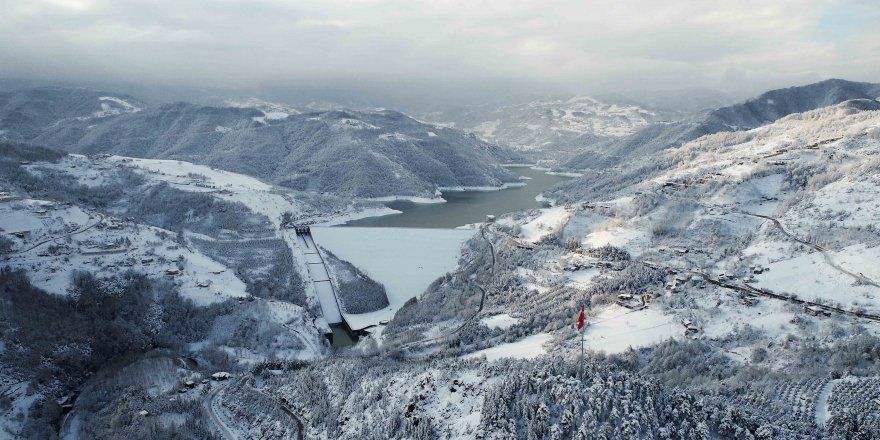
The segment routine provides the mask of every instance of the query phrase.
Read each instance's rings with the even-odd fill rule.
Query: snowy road
[[[741,214],[765,219],[770,221],[785,235],[792,240],[805,245],[821,253],[827,264],[836,270],[857,280],[858,282],[876,287],[880,287],[879,283],[861,274],[854,273],[847,270],[835,263],[831,257],[824,248],[805,240],[801,239],[789,232],[779,220],[773,217],[739,210],[734,210]]]
[[[830,417],[830,412],[828,404],[828,400],[835,386],[841,379],[836,379],[828,382],[824,385],[817,397],[817,400],[815,406],[815,421],[817,426],[824,427]]]
[[[215,383],[214,387],[209,393],[202,405],[207,413],[212,424],[215,425],[223,437],[230,440],[237,440],[238,437],[224,422],[218,411],[217,407],[222,399],[221,394],[228,384]]]
[[[14,251],[10,254],[19,254],[27,252],[45,244],[50,242],[54,242],[59,239],[76,235],[89,230],[93,228],[104,221],[105,217],[102,213],[97,213],[98,220],[90,225],[84,227],[80,229],[58,237],[49,238],[42,241],[33,245],[28,248]]]

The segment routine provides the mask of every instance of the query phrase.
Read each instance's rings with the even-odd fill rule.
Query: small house
[[[495,215],[487,215],[486,218],[486,222],[489,223],[494,223],[496,219]]]
[[[216,372],[211,375],[211,379],[217,381],[224,381],[230,378],[231,376],[228,372],[224,372],[223,371],[219,372]]]

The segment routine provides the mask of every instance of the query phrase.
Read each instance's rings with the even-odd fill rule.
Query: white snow
[[[481,319],[480,322],[487,327],[491,328],[495,328],[505,330],[519,322],[520,318],[513,317],[506,313],[496,315],[488,316]]]
[[[324,319],[329,323],[333,324],[342,322],[342,316],[338,304],[330,277],[312,238],[308,236],[297,236],[297,244],[302,245],[302,250],[305,256],[309,274],[315,288],[315,292],[323,313]]]
[[[376,197],[368,199],[368,200],[380,202],[407,201],[414,203],[427,204],[446,203],[446,200],[441,197],[431,197],[433,198],[414,196],[407,196],[393,195],[391,196]]]
[[[560,206],[558,207],[548,208],[539,210],[540,214],[535,218],[521,226],[521,237],[528,242],[534,243],[540,240],[546,236],[560,230],[572,215],[565,207]]]
[[[498,191],[510,188],[527,186],[525,182],[508,182],[498,186],[466,186],[444,187],[438,187],[438,190],[442,192],[454,192],[477,191],[485,192]]]
[[[353,328],[362,328],[391,318],[398,308],[409,299],[419,295],[437,278],[456,269],[463,243],[475,234],[475,230],[460,230],[397,228],[317,227],[312,227],[312,234],[317,244],[359,268],[372,278],[385,286],[390,304],[388,308],[373,313],[358,315],[345,315],[346,319]]]
[[[757,286],[779,293],[793,293],[802,299],[842,304],[844,309],[851,309],[855,307],[864,307],[875,312],[880,309],[880,289],[869,285],[853,285],[855,278],[839,271],[828,264],[819,251],[808,254],[775,262],[767,265],[771,270],[757,276]],[[866,248],[862,245],[855,245],[831,254],[831,258],[842,267],[852,272],[861,272],[875,280],[880,274],[876,262],[880,257],[880,247]]]
[[[591,281],[602,273],[599,270],[594,268],[588,269],[583,269],[576,271],[570,272],[567,277],[573,282],[582,286],[590,285]]]
[[[817,397],[815,408],[815,416],[816,426],[824,427],[831,415],[828,403],[828,400],[835,386],[841,379],[835,379],[827,382],[823,387]]]
[[[345,224],[347,222],[365,218],[399,214],[403,212],[384,206],[382,207],[365,209],[360,211],[340,215],[336,215],[324,222],[317,224],[320,226],[333,226]]]
[[[516,342],[499,344],[493,347],[477,351],[463,356],[464,359],[469,359],[478,358],[485,356],[487,361],[493,361],[504,358],[533,359],[546,353],[546,349],[545,345],[552,339],[552,335],[548,333],[540,333],[522,339]]]
[[[177,269],[175,261],[180,256],[184,257],[183,271],[172,279],[177,281],[181,295],[202,306],[227,299],[246,296],[244,283],[236,277],[231,269],[195,250],[177,244],[174,240],[175,234],[169,231],[115,219],[104,218],[94,213],[88,213],[77,207],[56,206],[47,208],[47,214],[38,214],[34,208],[47,206],[43,201],[26,199],[0,204],[0,226],[8,232],[30,230],[29,235],[24,239],[15,238],[14,250],[19,251],[6,258],[12,267],[27,268],[31,281],[35,286],[57,295],[68,295],[72,270],[87,269],[101,276],[111,275],[125,268],[126,261],[132,262],[132,269],[143,270],[149,265],[148,272],[163,277],[166,269]],[[64,245],[70,249],[70,255],[50,255],[47,250],[54,245]],[[106,249],[105,243],[128,239],[132,245]],[[199,282],[210,281],[210,287],[198,287]],[[143,264],[143,259],[153,259],[151,263]],[[117,225],[118,229],[110,228],[111,223]],[[161,257],[168,261],[160,264]],[[168,237],[163,240],[158,234]]]
[[[108,159],[116,163],[126,163],[153,173],[164,173],[165,177],[173,177],[186,178],[189,173],[205,176],[210,184],[219,188],[223,188],[235,191],[270,191],[272,186],[255,178],[236,173],[215,169],[208,166],[198,165],[183,161],[173,160],[145,159],[114,156]],[[163,180],[174,180],[165,178]]]
[[[584,336],[586,349],[610,353],[619,353],[625,351],[630,347],[637,348],[653,345],[669,338],[681,336],[684,331],[683,326],[675,321],[674,317],[663,314],[650,308],[634,311],[617,305],[613,305],[593,318],[588,320]]]
[[[117,104],[123,107],[126,111],[131,112],[136,112],[141,110],[141,109],[126,101],[115,97],[106,96],[98,98],[102,101],[112,102]]]
[[[646,238],[646,231],[638,229],[621,226],[602,225],[598,228],[586,236],[583,243],[591,247],[600,247],[608,244],[634,251],[632,243]]]

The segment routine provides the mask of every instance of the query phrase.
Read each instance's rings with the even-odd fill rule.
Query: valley
[[[482,169],[500,177],[482,185],[465,171],[451,186],[444,176],[423,179],[418,192],[360,180],[356,192],[345,186],[293,187],[272,174],[237,172],[225,162],[116,155],[111,152],[67,153],[9,141],[3,142],[0,205],[3,297],[0,388],[1,432],[78,438],[182,432],[186,438],[432,438],[575,437],[680,434],[687,439],[774,433],[769,438],[811,438],[812,432],[880,432],[869,402],[876,398],[880,360],[880,274],[873,263],[880,252],[879,217],[880,103],[847,95],[828,105],[814,105],[749,128],[713,132],[664,148],[605,150],[621,157],[561,173],[502,162],[515,156],[500,152]],[[132,105],[88,117],[110,120],[152,110]],[[272,124],[298,114],[276,109],[258,124]],[[586,325],[581,335],[573,326],[583,306]],[[452,165],[476,157],[469,153],[443,160]],[[58,327],[41,327],[40,316],[52,317]],[[469,139],[472,148],[502,148]],[[457,131],[446,139],[468,139]],[[773,91],[778,106],[786,96]]]

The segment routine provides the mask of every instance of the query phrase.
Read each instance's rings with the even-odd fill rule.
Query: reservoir
[[[522,181],[527,184],[522,187],[517,187],[494,191],[445,191],[442,196],[448,202],[444,203],[425,204],[403,201],[386,202],[385,206],[403,212],[398,214],[360,219],[348,222],[343,226],[378,227],[443,228],[453,228],[467,224],[485,221],[487,214],[498,215],[516,211],[543,207],[547,204],[534,200],[538,195],[557,183],[571,179],[568,177],[550,175],[543,171],[525,167],[509,168],[512,173],[528,178]]]

